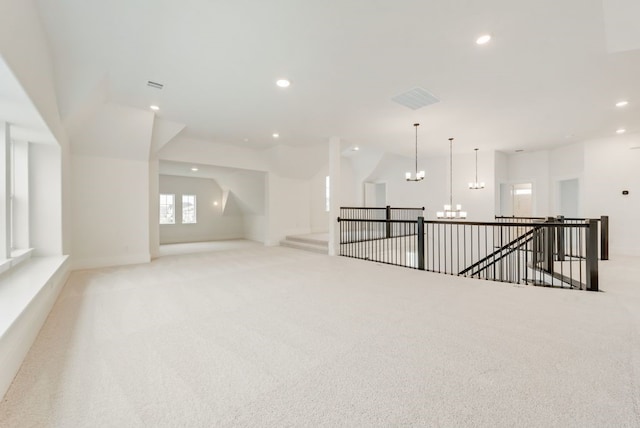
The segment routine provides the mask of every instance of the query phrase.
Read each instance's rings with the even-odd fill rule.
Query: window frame
[[[182,206],[181,204],[182,213],[181,224],[197,224],[197,195],[193,194],[181,194],[181,200]],[[187,204],[192,197],[193,215],[193,221],[185,221],[185,217],[186,218],[191,216],[185,215],[185,201]]]
[[[176,201],[175,194],[165,193],[161,193],[159,196],[159,225],[167,225],[176,224]],[[162,211],[163,206],[172,207],[173,211],[172,221],[168,222],[163,220]],[[171,204],[163,203],[163,197],[167,197],[170,196],[172,200]],[[165,218],[167,217],[165,214]]]

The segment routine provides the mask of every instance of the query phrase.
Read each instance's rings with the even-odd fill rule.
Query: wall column
[[[330,188],[329,232],[329,256],[339,255],[339,225],[337,222],[340,212],[340,186],[341,154],[341,141],[339,137],[331,137],[329,141],[329,166]]]

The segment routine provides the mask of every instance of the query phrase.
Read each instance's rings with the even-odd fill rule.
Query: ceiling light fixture
[[[491,39],[491,35],[487,34],[480,36],[476,41],[476,42],[478,45],[482,45],[488,43]]]
[[[624,134],[626,131],[626,129],[621,129],[623,128],[616,130],[616,133],[619,134]]]
[[[198,172],[198,168],[196,167],[192,167],[191,170],[192,171],[196,172],[197,170]]]
[[[470,182],[469,185],[469,189],[475,189],[473,190],[482,189],[486,186],[484,182],[478,182],[478,148],[475,148],[475,182]]]
[[[280,79],[276,81],[276,84],[278,87],[285,88],[289,87],[291,83],[289,80],[285,79]]]
[[[418,171],[417,166],[417,161],[418,157],[417,152],[417,141],[418,137],[417,132],[419,124],[420,123],[416,123],[413,125],[415,128],[415,176],[413,179],[411,172],[406,172],[405,177],[406,181],[414,181],[412,182],[422,181],[425,177],[425,172],[424,170]]]
[[[151,105],[150,108],[151,110],[158,111],[160,109],[159,106],[155,105]]]
[[[355,151],[359,151],[361,149],[357,146],[356,146],[351,150]]]
[[[453,179],[452,152],[452,143],[455,138],[449,138],[450,146],[450,193],[449,204],[444,204],[444,211],[438,211],[436,214],[437,218],[442,219],[466,219],[467,215],[466,211],[462,211],[462,208],[460,204],[456,204],[454,209],[453,199],[452,195]]]
[[[615,104],[617,108],[618,107],[623,107],[628,105],[628,101],[624,100],[622,101],[620,101]]]
[[[272,136],[274,138],[279,138],[279,133],[273,133]]]

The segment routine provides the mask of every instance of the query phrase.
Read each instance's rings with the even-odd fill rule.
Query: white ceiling
[[[606,33],[614,30],[627,0],[617,0],[615,13],[604,14],[602,0],[398,0],[394,1],[372,0],[180,0],[64,0],[56,2],[37,0],[54,55],[62,116],[73,113],[102,78],[109,79],[109,101],[143,109],[158,103],[161,117],[186,125],[184,134],[224,143],[254,147],[273,146],[272,132],[280,132],[279,143],[294,145],[318,144],[333,136],[341,136],[347,144],[413,155],[414,122],[420,122],[419,146],[421,155],[447,153],[449,136],[456,137],[455,151],[487,149],[506,150],[541,148],[612,135],[619,126],[640,133],[640,50],[629,49],[609,54]],[[439,103],[414,111],[391,101],[392,97],[419,85],[441,99]],[[633,31],[617,31],[615,37],[617,45],[640,46],[640,40],[619,41],[636,35]],[[488,45],[478,46],[474,40],[487,31],[494,37]],[[277,88],[274,81],[283,76],[293,81],[289,89]],[[166,85],[162,92],[145,86],[149,79]],[[624,110],[613,106],[621,98],[631,102]]]

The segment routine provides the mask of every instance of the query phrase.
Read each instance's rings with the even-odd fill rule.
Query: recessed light
[[[620,101],[615,104],[617,108],[618,107],[623,107],[627,105],[628,105],[628,101],[624,100],[622,101]]]
[[[626,129],[621,129],[623,128],[616,130],[616,133],[619,134],[624,134],[626,131]]]
[[[360,150],[358,146],[356,146],[351,150],[355,151],[359,151]]]
[[[150,108],[151,110],[158,111],[160,109],[159,106],[155,105],[151,105]]]
[[[196,172],[197,170],[198,172],[198,168],[196,167],[192,167],[191,170],[192,171]]]
[[[216,201],[214,201],[213,205],[216,206],[218,206],[218,202]]]
[[[481,36],[480,36],[476,41],[477,44],[482,45],[488,43],[491,39],[491,35],[486,34]]]
[[[279,133],[273,133],[272,136],[274,138],[279,138]]]
[[[286,88],[290,86],[291,82],[289,80],[285,79],[280,79],[276,81],[276,85],[282,88]]]

